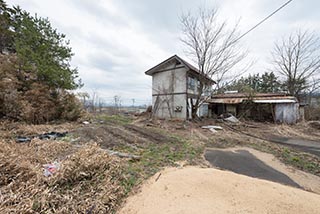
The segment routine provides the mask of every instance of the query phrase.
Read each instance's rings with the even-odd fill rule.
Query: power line
[[[251,28],[246,32],[236,39],[235,42],[236,42],[242,38],[256,28],[264,22],[271,17],[276,13],[286,6],[291,2],[294,0],[289,0],[268,16],[261,21]]]

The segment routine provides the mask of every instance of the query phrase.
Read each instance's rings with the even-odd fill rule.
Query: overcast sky
[[[188,60],[184,53],[184,49],[179,40],[180,30],[179,15],[185,11],[193,11],[202,6],[219,8],[219,17],[227,19],[230,24],[240,19],[240,31],[245,32],[288,0],[218,0],[214,1],[188,0],[53,0],[7,0],[8,4],[19,5],[24,9],[32,13],[36,13],[43,17],[48,17],[54,28],[67,35],[75,54],[72,61],[72,65],[78,67],[80,76],[85,85],[81,90],[91,93],[95,90],[106,103],[111,103],[113,96],[119,95],[125,104],[132,104],[131,99],[135,99],[137,104],[151,103],[151,77],[144,74],[146,70],[171,56],[176,54]],[[254,59],[255,63],[250,72],[263,72],[270,68],[270,53],[276,41],[300,28],[318,32],[320,25],[320,0],[293,0],[290,4],[267,21],[242,39],[242,46],[250,51],[249,59]]]

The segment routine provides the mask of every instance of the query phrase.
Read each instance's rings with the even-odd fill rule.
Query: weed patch
[[[103,114],[105,115],[101,115],[97,116],[97,119],[106,123],[110,123],[114,124],[125,125],[130,123],[134,120],[128,116],[116,115],[111,115]]]
[[[182,139],[178,137],[172,137],[173,141],[165,144],[150,144],[146,145],[138,150],[135,150],[131,147],[118,147],[117,149],[123,152],[133,153],[141,156],[140,161],[132,161],[128,162],[124,170],[126,178],[122,184],[126,191],[126,193],[130,192],[133,187],[140,183],[144,180],[152,176],[163,168],[171,166],[179,166],[178,161],[185,161],[189,164],[196,164],[200,161],[200,157],[203,151],[204,147],[194,145],[190,142]]]

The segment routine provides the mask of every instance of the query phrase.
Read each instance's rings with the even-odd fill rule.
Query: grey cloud
[[[112,70],[114,66],[116,66],[115,62],[114,62],[110,59],[104,55],[97,55],[99,56],[94,56],[89,58],[88,61],[92,67],[94,67],[101,70],[110,71]]]
[[[89,34],[91,35],[86,35],[85,38],[86,41],[90,41],[90,45],[94,48],[101,51],[111,51],[113,55],[121,57],[126,58],[130,57],[130,54],[124,48],[123,50],[121,46],[120,48],[113,40],[107,38],[102,35],[94,34]]]
[[[161,30],[165,29],[173,32],[177,32],[177,26],[179,26],[179,15],[184,11],[197,8],[206,1],[182,0],[174,0],[176,1],[168,0],[157,1],[143,0],[130,1],[126,0],[118,0],[114,2],[120,7],[132,16],[139,20],[143,23],[145,27],[151,30],[155,30],[156,29]],[[158,32],[156,30],[154,33]]]
[[[121,25],[125,26],[128,25],[127,21],[122,17],[118,15],[110,14],[107,10],[103,8],[102,4],[106,2],[102,1],[98,1],[78,0],[71,0],[70,2],[83,13],[86,13],[90,15],[95,18],[95,21],[103,23],[107,21],[109,23],[113,23],[113,25]]]
[[[69,21],[67,12],[62,18],[52,13],[49,19],[54,21],[54,26],[69,38],[75,54],[73,65],[78,66],[80,74],[82,74],[86,90],[97,89],[106,96],[112,96],[116,94],[123,94],[123,98],[128,97],[138,97],[147,99],[151,98],[151,78],[144,75],[145,70],[164,59],[156,59],[167,53],[174,54],[182,49],[178,39],[180,31],[179,15],[184,11],[197,10],[199,6],[216,6],[215,2],[220,4],[220,9],[224,11],[225,18],[234,20],[238,18],[234,13],[248,19],[260,20],[268,15],[286,1],[272,0],[238,0],[244,3],[243,7],[231,7],[237,2],[233,0],[219,0],[213,1],[203,0],[199,1],[191,0],[164,0],[160,1],[148,0],[110,0],[106,1],[100,0],[93,1],[87,0],[58,0],[53,4],[58,4],[68,12],[76,14],[73,18],[79,19],[74,22]],[[256,64],[259,71],[265,67],[266,57],[272,48],[275,40],[290,32],[296,23],[315,23],[312,30],[320,27],[318,23],[320,17],[318,11],[320,7],[320,1],[310,0],[303,1],[295,0],[261,26],[243,38],[244,42],[253,48],[254,56],[260,57],[260,62]],[[39,12],[39,14],[47,14],[53,5],[52,1],[22,0],[11,0],[17,2],[26,10]],[[132,32],[136,33],[134,40],[135,44],[126,43],[112,40],[119,32]],[[87,21],[100,29],[88,31],[88,27],[81,23]],[[120,35],[124,41],[132,35]],[[106,6],[115,7],[115,11],[110,12]],[[244,31],[249,27],[248,23],[244,23],[245,29],[240,29]],[[141,47],[145,43],[148,47]],[[143,40],[148,40],[146,44]],[[139,37],[140,33],[144,36]],[[79,12],[81,16],[77,17]],[[157,52],[159,56],[155,56]]]
[[[317,20],[319,19],[319,15],[320,1],[304,0],[306,1],[297,1],[295,0],[291,2],[270,19],[271,21],[284,23],[291,23],[296,21],[309,20]],[[256,8],[260,14],[264,14],[263,17],[268,15],[272,12],[274,11],[286,2],[287,1],[271,0],[260,0],[259,3]]]
[[[184,12],[190,9],[195,9],[199,7],[199,3],[200,5],[205,1],[183,0],[174,0],[176,1],[168,0],[157,1],[143,0],[130,1],[124,0],[117,0],[113,2],[120,8],[136,20],[141,24],[144,31],[153,41],[161,45],[165,49],[169,50],[172,52],[177,49],[178,49],[180,26],[179,16]]]

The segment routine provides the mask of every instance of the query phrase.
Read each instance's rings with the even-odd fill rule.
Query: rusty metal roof
[[[210,103],[214,103],[233,104],[238,104],[243,102],[244,101],[251,100],[256,103],[296,103],[297,99],[293,96],[289,96],[284,94],[274,93],[259,93],[252,95],[241,93],[235,93],[231,94],[223,94],[211,96],[213,97],[206,102]]]
[[[211,103],[218,103],[233,104],[238,104],[243,102],[244,98],[212,98],[214,99],[210,99],[206,102]]]
[[[240,98],[257,97],[283,97],[288,96],[287,94],[283,93],[256,93],[252,94],[246,93],[226,93],[224,94],[217,94],[212,96],[212,98]]]

